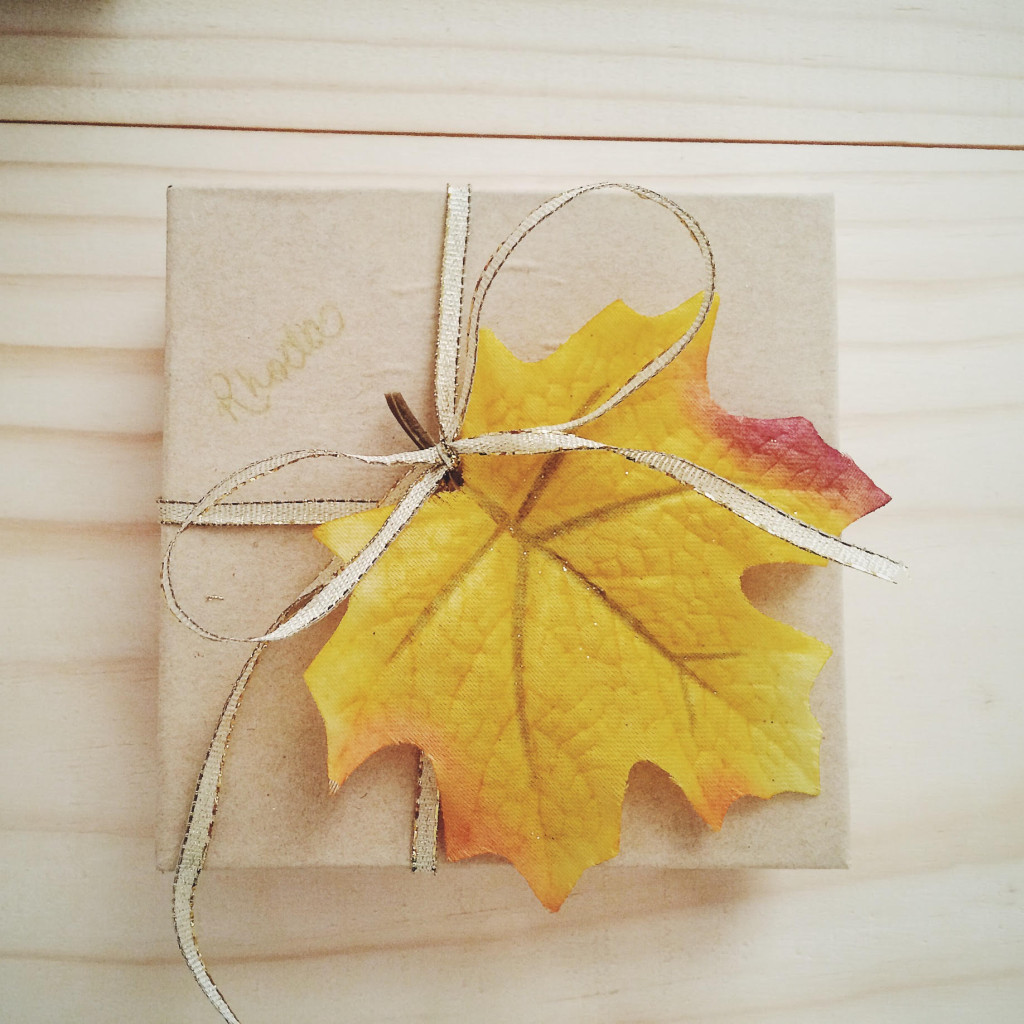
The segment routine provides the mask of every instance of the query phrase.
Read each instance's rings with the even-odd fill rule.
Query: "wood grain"
[[[272,0],[223,0],[217,3],[73,5],[51,2],[7,5],[0,22],[0,118],[122,124],[209,125],[328,130],[643,138],[889,141],[1018,146],[1024,139],[1024,83],[1021,79],[1022,10],[1006,0],[933,0],[925,6],[800,0],[772,3],[680,4],[665,0],[632,5],[609,0],[555,4],[524,0],[495,4],[466,0],[275,4]]]
[[[170,926],[169,880],[153,869],[158,532],[151,517],[159,483],[163,309],[164,190],[168,184],[311,187],[394,186],[560,187],[605,177],[641,181],[663,191],[834,192],[837,210],[842,444],[897,500],[849,534],[911,563],[911,583],[897,588],[850,576],[845,583],[854,867],[846,872],[591,870],[559,916],[541,912],[517,875],[500,865],[461,865],[426,881],[401,871],[301,870],[208,873],[200,892],[198,920],[212,969],[244,1020],[724,1022],[1017,1021],[1024,998],[1024,765],[1018,584],[1024,569],[1024,486],[1018,469],[1024,297],[1024,153],[424,138],[10,125],[0,127],[0,452],[0,560],[5,586],[0,599],[0,1001],[11,1022],[214,1019],[177,955]],[[934,4],[919,10],[841,5],[648,6],[640,24],[620,5],[511,4],[500,22],[482,5],[403,5],[374,20],[357,4],[337,6],[137,5],[4,5],[0,105],[7,116],[33,119],[250,123],[399,130],[548,130],[672,135],[883,138],[1010,143],[1021,140],[1018,6]]]

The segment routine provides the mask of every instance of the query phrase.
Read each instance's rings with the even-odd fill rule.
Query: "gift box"
[[[383,397],[399,391],[431,431],[432,380],[445,191],[295,192],[172,188],[168,194],[167,393],[163,495],[168,519],[239,467],[278,452],[312,447],[382,455],[410,446]],[[327,786],[325,728],[302,675],[336,626],[336,615],[291,639],[269,646],[255,671],[234,728],[209,860],[211,867],[409,865],[418,754],[412,747],[392,747],[371,756],[335,794]],[[805,416],[834,445],[836,378],[834,234],[829,196],[674,196],[701,224],[713,243],[721,298],[708,369],[713,397],[730,412],[758,417]],[[776,564],[755,568],[744,576],[744,592],[759,610],[827,642],[834,652],[814,686],[810,705],[822,728],[820,796],[784,793],[767,800],[745,797],[733,804],[720,831],[712,831],[663,772],[645,763],[633,769],[623,811],[621,854],[610,864],[691,867],[842,866],[846,858],[847,820],[839,569]],[[580,199],[532,232],[505,266],[488,295],[482,322],[521,358],[541,359],[615,299],[648,316],[672,308],[702,287],[701,263],[689,237],[663,209],[629,195],[597,194]],[[395,470],[318,459],[257,481],[229,501],[261,502],[268,521],[258,526],[199,525],[181,537],[174,588],[183,606],[213,632],[242,636],[263,633],[330,558],[308,525],[273,525],[273,502],[309,501],[310,519],[325,518],[379,501],[401,475]],[[251,648],[203,639],[166,614],[161,631],[160,722],[161,789],[157,828],[157,863],[168,870],[176,860],[198,770],[227,694]],[[474,191],[465,276],[472,283],[495,247],[544,195]]]

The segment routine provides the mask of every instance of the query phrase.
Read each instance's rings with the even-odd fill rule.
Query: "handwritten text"
[[[256,373],[236,367],[227,372],[216,372],[210,376],[210,385],[220,413],[237,422],[240,414],[257,415],[265,413],[270,409],[272,390],[305,367],[309,358],[326,344],[340,336],[344,328],[344,320],[339,310],[331,304],[322,306],[316,319],[307,319],[298,324],[284,326],[271,356]]]

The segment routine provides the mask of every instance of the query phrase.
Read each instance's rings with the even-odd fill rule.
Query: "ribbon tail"
[[[894,583],[904,578],[908,571],[905,565],[888,557],[850,543],[808,524],[722,477],[684,458],[669,453],[620,447],[550,428],[532,428],[528,430],[484,435],[458,441],[454,447],[462,454],[528,454],[580,450],[602,450],[612,452],[662,473],[688,486],[762,530],[797,547],[832,561]]]
[[[801,549],[832,561],[894,583],[903,579],[908,570],[904,564],[820,530],[785,512],[728,480],[692,462],[671,454],[601,445],[605,449],[613,451],[632,461],[656,470],[692,488],[762,530]]]
[[[179,948],[194,977],[208,999],[228,1024],[240,1024],[208,971],[199,948],[195,927],[194,908],[196,890],[212,838],[224,765],[226,761],[230,736],[249,680],[267,643],[262,641],[254,648],[234,684],[220,716],[198,776],[173,882],[173,920]],[[274,624],[279,624],[310,596],[322,590],[344,564],[335,557]]]
[[[186,963],[203,992],[228,1024],[240,1023],[210,975],[199,948],[195,928],[194,911],[195,893],[212,836],[222,773],[231,731],[248,681],[265,645],[260,643],[253,651],[236,681],[225,704],[199,774],[173,882],[173,920],[179,948]]]

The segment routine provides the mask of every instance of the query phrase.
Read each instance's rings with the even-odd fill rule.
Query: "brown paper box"
[[[400,390],[429,430],[433,427],[431,380],[444,210],[444,192],[295,192],[171,189],[168,202],[167,401],[163,497],[194,501],[233,470],[270,454],[308,447],[383,454],[410,447],[384,403],[384,392]],[[232,735],[210,866],[407,865],[417,757],[411,748],[391,748],[371,758],[334,797],[328,794],[324,729],[301,676],[337,621],[333,618],[266,651],[253,677]],[[673,197],[702,223],[715,251],[721,303],[710,360],[711,393],[731,412],[758,416],[806,415],[828,440],[835,441],[835,271],[831,197]],[[767,801],[747,797],[733,805],[720,832],[710,831],[667,777],[648,765],[634,769],[624,810],[622,853],[612,864],[671,866],[839,866],[845,864],[848,814],[840,638],[841,596],[837,569],[774,567],[750,571],[744,584],[762,609],[826,641],[836,651],[812,691],[812,706],[823,727],[820,797],[784,794]],[[501,272],[488,298],[482,322],[523,357],[543,356],[617,297],[646,314],[661,313],[701,289],[701,269],[694,242],[665,210],[625,194],[600,193],[580,198],[532,233]],[[180,542],[176,586],[184,605],[217,632],[246,636],[265,630],[329,559],[308,527],[195,527]],[[160,698],[161,791],[156,852],[161,868],[173,867],[198,771],[222,704],[250,648],[200,639],[167,614],[163,617]],[[238,499],[377,498],[387,490],[395,473],[318,459],[247,487]],[[470,288],[493,248],[545,195],[475,192],[466,271]]]

